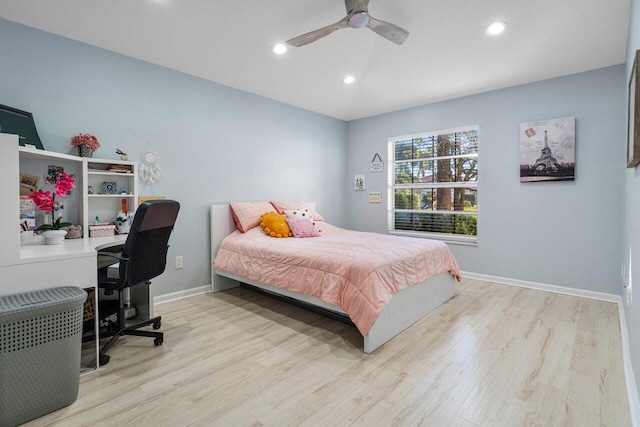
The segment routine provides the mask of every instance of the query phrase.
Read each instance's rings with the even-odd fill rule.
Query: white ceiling
[[[309,45],[297,48],[291,47],[285,55],[277,56],[270,51],[273,45],[340,20],[346,13],[343,0],[37,0],[1,0],[0,17],[206,79],[340,119],[350,120],[487,91],[619,64],[625,61],[630,0],[403,0],[370,0],[369,13],[374,17],[397,24],[411,32],[406,42],[399,46],[366,29],[343,29]],[[484,28],[496,19],[508,22],[508,31],[499,38],[485,37]],[[350,86],[343,85],[342,79],[349,73],[358,79]]]

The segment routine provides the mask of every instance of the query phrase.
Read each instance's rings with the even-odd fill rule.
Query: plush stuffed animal
[[[264,230],[266,234],[272,237],[281,238],[291,237],[292,233],[286,221],[286,216],[279,214],[275,212],[267,212],[260,217],[260,225]]]

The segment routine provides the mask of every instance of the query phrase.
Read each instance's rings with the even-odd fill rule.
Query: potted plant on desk
[[[64,228],[73,225],[68,222],[62,222],[62,215],[55,219],[55,212],[56,208],[55,197],[56,195],[60,196],[67,195],[71,190],[75,188],[74,178],[62,171],[56,178],[55,193],[46,192],[39,190],[29,195],[39,209],[51,213],[52,224],[42,224],[37,229],[45,239],[45,244],[53,245],[54,244],[62,244],[67,233]]]

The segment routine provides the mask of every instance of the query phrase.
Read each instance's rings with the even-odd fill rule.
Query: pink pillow
[[[286,210],[291,210],[308,209],[311,213],[314,220],[319,221],[324,221],[324,219],[316,210],[311,207],[311,204],[303,202],[293,202],[271,201],[271,203],[280,214],[284,214]]]
[[[295,238],[299,238],[320,237],[320,234],[314,225],[311,221],[307,219],[293,218],[287,218],[286,220]]]
[[[259,226],[260,222],[260,216],[266,212],[273,211],[273,207],[269,201],[260,201],[256,202],[233,202],[229,204],[232,212],[232,215],[238,229],[239,230],[244,233],[255,227]]]

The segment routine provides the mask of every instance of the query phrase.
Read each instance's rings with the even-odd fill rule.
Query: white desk
[[[90,209],[88,201],[88,185],[92,183],[89,179],[88,160],[71,155],[33,150],[21,151],[18,142],[18,136],[0,133],[0,177],[5,184],[0,185],[0,198],[4,203],[0,208],[0,296],[32,291],[61,286],[73,286],[97,290],[97,250],[124,243],[127,236],[123,235],[101,238],[67,239],[60,245],[21,245],[19,228],[20,218],[18,204],[20,195],[18,181],[21,169],[21,156],[24,161],[23,167],[34,161],[45,165],[63,162],[71,168],[71,172],[78,173],[76,184],[82,200],[76,213],[79,218],[83,218],[85,233],[88,231],[86,218]],[[130,299],[135,302],[143,319],[152,313],[151,297],[147,286],[138,286],[131,292]],[[129,162],[133,167],[134,175],[129,176],[130,188],[134,192],[133,205],[137,205],[137,186],[136,163]],[[113,177],[109,172],[101,171],[90,174],[96,180],[103,175]],[[119,161],[92,159],[90,163],[123,163]],[[116,216],[119,206],[115,210],[109,203],[109,211]],[[118,201],[116,198],[106,200]]]
[[[124,244],[127,235],[116,235],[116,236],[96,238],[66,239],[61,245],[25,245],[20,247],[19,257],[0,264],[0,296],[32,291],[61,286],[74,286],[86,289],[94,289],[96,313],[95,334],[98,335],[98,324],[97,251],[109,247]],[[134,301],[142,319],[152,318],[153,312],[152,297],[147,286],[140,286],[131,289],[130,299]],[[91,372],[99,367],[98,357],[99,341],[95,340],[95,366],[83,367],[83,373]]]
[[[96,287],[97,273],[97,250],[111,246],[123,244],[126,239],[127,235],[120,235],[111,237],[93,238],[68,239],[59,245],[25,245],[20,247],[19,258],[8,261],[0,265],[0,296],[24,292],[33,291],[59,286],[76,286],[84,288]]]

